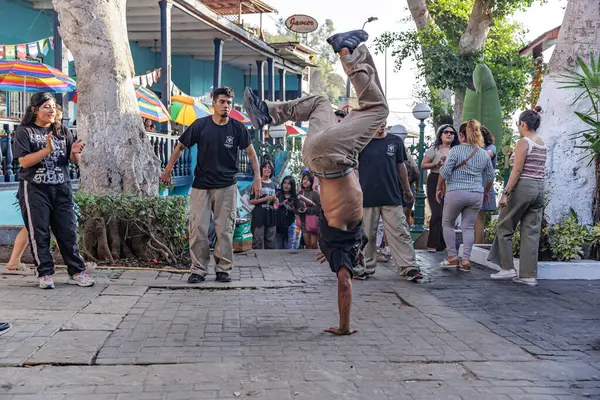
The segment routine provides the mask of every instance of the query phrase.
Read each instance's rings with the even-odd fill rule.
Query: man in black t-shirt
[[[190,195],[190,217],[189,230],[190,252],[192,263],[189,283],[198,283],[204,281],[207,274],[210,257],[208,234],[211,216],[211,211],[214,215],[214,222],[217,239],[217,244],[214,250],[216,281],[231,282],[230,272],[233,266],[233,236],[235,224],[238,189],[236,183],[238,150],[246,150],[254,172],[254,180],[251,193],[261,194],[261,181],[256,154],[248,131],[242,123],[229,117],[234,93],[228,86],[214,89],[213,96],[214,115],[198,119],[182,134],[160,178],[163,183],[170,183],[172,169],[185,148],[197,147],[197,163],[194,173],[194,179]]]
[[[365,257],[366,271],[356,271],[356,275],[363,279],[374,274],[377,265],[376,254],[376,241],[377,229],[380,218],[382,218],[387,242],[390,247],[392,256],[400,274],[410,280],[422,279],[418,268],[414,266],[415,252],[403,209],[403,195],[405,201],[409,203],[413,201],[413,195],[411,191],[405,162],[407,158],[403,141],[400,137],[386,134],[384,123],[370,142],[359,154],[359,177],[363,195],[363,214],[364,230],[368,241],[365,251]]]

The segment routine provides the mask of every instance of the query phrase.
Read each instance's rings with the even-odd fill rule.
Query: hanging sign
[[[318,22],[314,18],[307,15],[297,14],[289,17],[285,20],[285,25],[290,31],[303,34],[308,33],[315,31],[318,27]]]

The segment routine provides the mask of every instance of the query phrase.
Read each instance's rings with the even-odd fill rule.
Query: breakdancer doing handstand
[[[244,105],[255,127],[260,130],[266,125],[279,125],[289,121],[309,121],[309,131],[302,150],[303,163],[320,179],[322,210],[319,220],[319,246],[318,261],[328,261],[332,271],[338,275],[338,304],[340,316],[339,326],[329,328],[324,331],[337,335],[350,335],[358,331],[350,326],[353,270],[361,260],[361,250],[367,243],[362,229],[363,207],[363,197],[359,180],[353,172],[358,166],[358,154],[370,141],[388,115],[388,106],[371,56],[366,46],[360,44],[368,40],[368,34],[361,29],[331,36],[327,41],[339,55],[345,71],[354,87],[358,97],[359,108],[354,110],[338,124],[329,101],[326,97],[313,95],[286,102],[264,103],[248,87],[245,92]]]

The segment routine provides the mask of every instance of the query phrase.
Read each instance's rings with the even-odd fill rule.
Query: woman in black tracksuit
[[[19,198],[23,220],[28,231],[30,244],[38,274],[40,288],[47,289],[54,288],[53,276],[54,272],[54,264],[50,248],[50,229],[52,229],[63,258],[67,266],[69,275],[68,283],[86,287],[95,283],[87,274],[85,262],[79,252],[77,241],[77,227],[72,190],[69,173],[69,162],[78,163],[85,145],[82,140],[74,141],[72,134],[66,129],[57,129],[54,124],[57,112],[55,100],[50,93],[36,93],[31,98],[30,103],[21,124],[15,132],[15,155],[21,165],[19,173]]]

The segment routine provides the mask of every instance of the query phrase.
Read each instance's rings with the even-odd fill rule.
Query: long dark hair
[[[308,190],[304,187],[303,183],[304,177],[308,177],[307,178],[310,182],[310,187],[307,189],[311,191],[314,184],[314,176],[313,174],[309,172],[306,172],[302,174],[301,185],[301,189],[304,190]]]
[[[271,173],[269,177],[270,179],[274,174],[274,165],[270,158],[265,158],[265,160],[261,163],[260,168],[260,173],[262,178],[263,173],[263,169],[268,165],[271,169]]]
[[[454,138],[452,142],[450,147],[453,147],[460,144],[460,142],[458,138],[458,133],[452,124],[442,124],[438,129],[436,134],[436,138],[433,145],[436,150],[437,150],[442,143],[442,141],[441,137],[443,133],[443,131],[447,128],[451,128],[454,132]]]
[[[31,98],[28,106],[24,116],[21,122],[22,125],[27,126],[33,125],[35,123],[36,117],[40,107],[45,103],[49,101],[55,101],[55,99],[50,92],[39,92],[34,94]]]
[[[483,137],[484,141],[484,146],[486,147],[495,143],[495,140],[493,135],[490,130],[486,127],[482,125],[481,128],[481,133]]]
[[[293,176],[291,175],[287,175],[289,176],[284,177],[281,182],[281,190],[282,196],[285,196],[285,192],[283,188],[283,184],[287,179],[291,187],[290,192],[292,198],[297,198],[296,186],[296,182]]]
[[[526,125],[528,130],[532,131],[536,131],[539,127],[541,122],[541,118],[542,108],[538,105],[532,110],[527,110],[522,112],[519,117],[519,122],[524,122]]]
[[[62,126],[63,126],[62,122],[62,118],[60,120],[56,118],[52,128],[55,135],[60,136],[62,136]],[[63,109],[61,105],[57,104],[56,105],[56,113],[57,117],[59,112],[60,112],[62,117]]]

